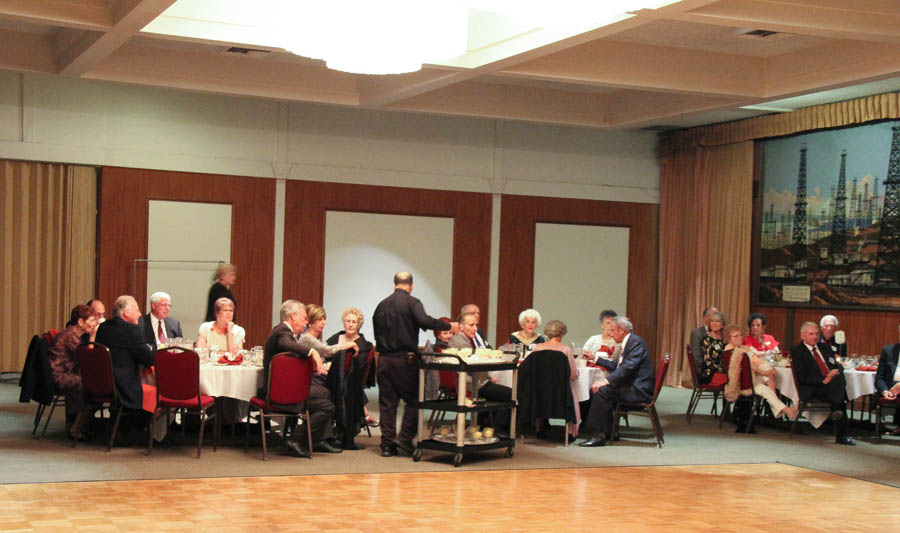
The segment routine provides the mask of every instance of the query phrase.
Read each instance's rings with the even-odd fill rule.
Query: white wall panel
[[[20,125],[20,112],[21,108],[19,100],[20,89],[19,74],[7,71],[0,71],[0,140],[14,141],[19,139],[21,126]]]
[[[541,314],[544,323],[557,318],[567,324],[568,333],[562,341],[566,343],[574,342],[580,346],[592,335],[600,333],[598,318],[600,311],[609,308],[616,310],[620,314],[625,314],[627,298],[629,229],[616,227],[537,223],[536,227],[534,285],[533,299],[535,307]]]
[[[205,316],[209,288],[212,284],[211,279],[219,261],[230,262],[232,205],[228,204],[150,200],[149,204],[148,231],[148,259],[159,261],[209,261],[204,263],[152,262],[147,267],[147,293],[143,299],[144,313],[149,312],[149,296],[157,291],[168,292],[172,298],[171,316],[181,322],[183,334],[187,338],[195,339]],[[240,324],[240,312],[238,307],[236,323]],[[238,272],[238,284],[242,273]]]
[[[413,295],[421,300],[427,313],[433,317],[450,316],[453,240],[453,219],[446,218],[356,213],[328,211],[326,217],[326,240],[324,294],[323,306],[328,314],[324,337],[328,337],[343,328],[339,317],[346,307],[356,307],[363,311],[365,321],[361,332],[373,343],[372,314],[377,304],[393,292],[393,276],[397,271],[408,270],[414,275]],[[432,332],[420,332],[420,345],[433,338]]]

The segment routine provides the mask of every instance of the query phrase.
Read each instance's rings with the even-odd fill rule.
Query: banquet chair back
[[[740,365],[740,381],[739,388],[742,390],[753,389],[752,375],[752,371],[748,357],[743,356]],[[734,408],[733,406],[739,401],[750,401],[742,396],[736,399],[735,402],[729,402],[723,395],[723,407],[718,419],[718,428],[721,429],[726,417]],[[746,424],[746,433],[750,433],[753,423],[755,417],[760,405],[760,397],[752,392],[752,403],[749,420]],[[723,357],[723,363],[727,375],[730,365],[734,350],[725,350],[722,355]]]
[[[288,417],[297,417],[303,420],[307,435],[309,458],[313,457],[309,410],[305,403],[308,397],[311,381],[315,369],[313,358],[299,358],[287,352],[274,355],[270,363],[265,398],[252,397],[250,403],[247,428],[245,434],[245,453],[249,443],[249,421],[254,409],[259,410],[259,424],[262,441],[263,459],[267,461],[266,418],[282,420],[282,438],[287,437],[284,433],[284,426]]]
[[[575,401],[571,391],[571,371],[568,358],[565,353],[557,350],[537,350],[527,356],[519,367],[517,396],[519,405],[517,413],[521,425],[535,427],[535,422],[539,419],[562,419],[566,421],[565,443],[567,447],[570,426],[577,422]]]
[[[76,349],[75,355],[82,377],[82,383],[84,394],[83,408],[77,414],[74,427],[80,427],[82,417],[91,413],[93,408],[97,406],[102,410],[105,406],[109,408],[111,418],[115,410],[115,416],[108,437],[107,453],[109,453],[116,435],[121,417],[123,408],[118,396],[113,373],[111,354],[108,348],[100,343],[93,342],[79,345]],[[76,445],[78,439],[73,439],[72,448]]]
[[[619,402],[616,406],[613,418],[613,427],[612,434],[616,436],[620,418],[632,414],[646,416],[650,419],[658,445],[661,449],[664,439],[663,430],[655,406],[657,400],[669,368],[671,358],[670,353],[666,353],[663,359],[661,360],[656,373],[653,398],[649,402],[641,403]]]
[[[215,410],[210,415],[209,408],[215,406],[215,397],[200,394],[199,371],[199,356],[192,350],[175,347],[169,347],[156,352],[155,357],[156,387],[156,407],[151,425],[165,412],[166,421],[169,425],[171,413],[180,411],[184,414],[194,414],[199,417],[200,423],[196,458],[201,456],[206,421],[215,418],[214,435],[214,451],[217,451],[220,428],[220,418]],[[154,439],[151,430],[146,454],[151,455]]]
[[[691,347],[689,343],[686,347],[686,357],[691,375],[691,380],[693,388],[686,414],[686,420],[689,425],[697,407],[702,399],[713,399],[711,414],[717,414],[717,404],[719,395],[724,393],[724,385],[700,384],[699,382],[698,371]]]
[[[831,407],[828,402],[812,399],[804,402],[799,396],[800,386],[800,382],[797,375],[796,367],[791,360],[791,374],[794,381],[795,387],[798,392],[798,413],[791,426],[790,434],[793,435],[797,426],[800,416],[805,412],[831,412]]]
[[[47,413],[43,429],[38,438],[42,439],[45,434],[56,407],[65,405],[65,395],[58,390],[54,384],[49,362],[49,345],[58,334],[58,330],[54,329],[39,335],[34,335],[29,344],[24,365],[19,380],[20,392],[19,401],[26,404],[32,400],[38,403],[34,419],[32,436],[36,435],[43,415]],[[51,406],[48,414],[45,408]]]

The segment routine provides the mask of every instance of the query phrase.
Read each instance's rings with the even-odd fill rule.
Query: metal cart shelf
[[[418,357],[419,369],[418,412],[418,441],[412,457],[415,462],[421,461],[424,449],[454,454],[453,463],[456,468],[460,466],[466,454],[506,448],[506,458],[514,455],[517,402],[517,375],[519,354],[509,354],[516,356],[513,360],[506,362],[467,362],[462,358],[454,354],[424,352]],[[512,391],[511,400],[506,402],[490,401],[480,401],[471,406],[466,406],[467,376],[473,373],[481,373],[491,371],[512,371]],[[485,443],[465,443],[467,414],[494,409],[510,409],[511,413],[509,438],[498,438],[497,442]],[[457,397],[453,399],[425,400],[425,383],[427,370],[437,370],[452,371],[458,373]],[[455,443],[437,440],[425,434],[424,409],[452,412],[456,412]],[[455,358],[458,363],[432,362],[436,358],[448,358]]]

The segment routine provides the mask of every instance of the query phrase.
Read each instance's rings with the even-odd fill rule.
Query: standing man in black
[[[797,386],[800,399],[805,402],[812,398],[828,402],[832,410],[831,417],[835,424],[836,443],[851,446],[856,444],[847,434],[848,426],[846,414],[846,383],[842,367],[836,360],[829,344],[819,344],[819,327],[813,322],[806,322],[801,325],[800,335],[802,342],[791,349],[791,362],[798,380]]]
[[[413,277],[409,272],[401,271],[394,275],[394,292],[379,303],[373,314],[373,325],[376,343],[379,354],[377,380],[379,388],[379,404],[382,436],[381,445],[383,458],[397,455],[398,447],[409,454],[413,451],[412,439],[416,432],[417,420],[417,410],[410,405],[417,401],[418,370],[413,356],[418,350],[418,330],[449,330],[455,333],[460,329],[457,322],[448,323],[434,318],[425,313],[422,303],[410,294],[413,288]],[[401,398],[406,404],[399,435],[396,430],[397,411]]]

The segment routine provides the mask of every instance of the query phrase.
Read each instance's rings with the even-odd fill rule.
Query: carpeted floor
[[[761,426],[757,435],[734,434],[731,425],[716,430],[716,421],[709,415],[710,401],[704,401],[690,426],[683,415],[691,391],[665,387],[658,404],[666,441],[662,449],[657,448],[647,418],[631,417],[632,428],[622,428],[622,441],[600,448],[563,447],[561,427],[558,432],[559,442],[540,441],[530,438],[516,447],[514,458],[505,458],[500,450],[466,457],[461,470],[562,468],[615,466],[756,463],[779,462],[900,487],[900,438],[889,436],[880,441],[875,440],[869,427],[858,427],[852,433],[857,442],[855,448],[835,445],[829,429],[815,430],[803,423],[803,435],[790,437],[785,429]],[[416,464],[408,457],[381,458],[379,452],[377,430],[371,438],[364,435],[357,440],[367,449],[339,454],[317,454],[313,460],[299,459],[279,454],[277,445],[270,449],[269,461],[262,461],[258,437],[246,455],[242,450],[243,436],[232,442],[226,437],[216,453],[206,447],[200,460],[194,458],[196,441],[189,438],[154,450],[152,457],[146,457],[140,447],[116,448],[108,455],[100,444],[82,444],[72,450],[64,437],[63,416],[55,414],[45,439],[37,440],[30,435],[36,404],[17,404],[18,386],[0,383],[0,483],[150,479],[238,476],[299,475],[439,471],[454,471],[449,455],[426,451],[422,461]]]

